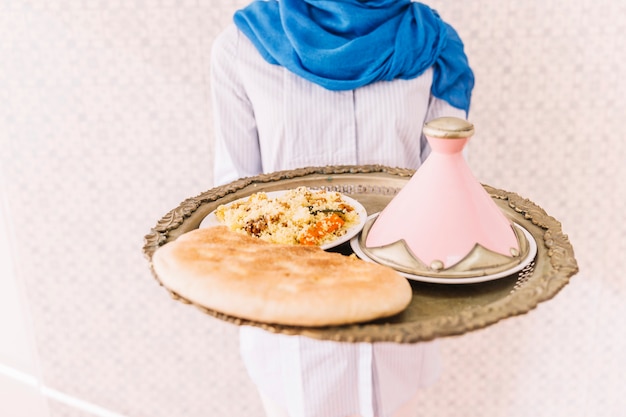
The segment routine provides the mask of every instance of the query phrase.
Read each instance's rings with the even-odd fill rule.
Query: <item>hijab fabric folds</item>
[[[394,79],[413,79],[433,66],[432,94],[453,106],[468,111],[474,79],[465,54],[463,44],[455,30],[441,19],[436,12],[424,4],[405,0],[258,0],[235,13],[234,20],[236,25],[252,42],[267,62],[283,66],[294,73],[329,90],[350,90],[378,81],[390,81]]]

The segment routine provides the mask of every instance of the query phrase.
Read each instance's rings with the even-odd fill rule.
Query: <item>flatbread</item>
[[[368,321],[397,314],[407,308],[412,296],[410,283],[391,268],[335,253],[326,252],[318,247],[308,246],[275,244],[229,230],[225,225],[193,230],[159,248],[153,255],[152,264],[157,277],[165,287],[193,303],[228,315],[259,322],[299,326],[329,326]]]

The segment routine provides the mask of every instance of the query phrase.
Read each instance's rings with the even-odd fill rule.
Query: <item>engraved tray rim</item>
[[[386,167],[381,165],[361,165],[357,166],[340,166],[310,167],[282,171],[245,178],[209,190],[187,199],[163,216],[144,238],[143,252],[148,262],[153,276],[159,284],[165,288],[175,300],[195,306],[204,313],[236,325],[249,325],[262,328],[270,332],[291,335],[302,335],[316,339],[349,342],[383,342],[412,343],[461,334],[486,327],[507,318],[527,313],[541,303],[553,298],[579,270],[568,236],[563,233],[561,223],[531,201],[514,193],[494,188],[488,185],[482,185],[509,217],[522,224],[530,231],[537,243],[538,248],[532,275],[523,282],[509,282],[510,291],[497,298],[486,303],[473,305],[470,298],[458,294],[456,299],[447,299],[441,287],[450,287],[444,284],[417,287],[412,283],[414,294],[412,304],[421,302],[414,295],[432,292],[433,296],[422,299],[426,307],[418,306],[428,314],[404,313],[392,320],[383,320],[351,325],[316,328],[288,326],[256,322],[227,315],[193,303],[165,287],[152,267],[152,256],[159,247],[186,232],[197,228],[205,216],[218,205],[261,190],[267,191],[295,186],[304,180],[323,188],[343,179],[358,180],[365,189],[371,183],[408,181],[415,171],[411,169]],[[480,287],[472,285],[473,294],[483,295]],[[451,306],[461,305],[456,311],[446,311],[447,302]]]

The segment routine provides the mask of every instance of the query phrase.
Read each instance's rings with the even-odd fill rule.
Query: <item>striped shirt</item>
[[[375,83],[355,90],[343,91],[329,91],[300,77],[279,66],[268,64],[260,55],[250,41],[232,25],[213,44],[211,64],[211,82],[216,134],[215,182],[221,184],[246,176],[309,166],[382,164],[387,166],[418,169],[428,152],[428,146],[421,132],[424,122],[440,116],[466,117],[464,111],[453,107],[430,94],[432,69],[415,79]]]
[[[214,175],[216,183],[223,184],[243,177],[310,166],[375,164],[417,169],[428,154],[430,149],[421,132],[425,121],[442,116],[465,117],[465,113],[430,94],[432,69],[415,79],[376,83],[351,91],[330,91],[304,80],[282,67],[265,62],[251,42],[231,25],[213,43],[211,66],[211,82],[216,134]],[[409,344],[377,343],[342,343],[315,340],[304,337],[271,334],[257,328],[241,327],[241,353],[248,372],[264,398],[268,399],[292,417],[391,416],[411,399],[419,388],[432,382],[438,375],[438,351],[432,343]]]

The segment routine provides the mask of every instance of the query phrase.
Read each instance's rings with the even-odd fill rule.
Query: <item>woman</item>
[[[211,76],[216,133],[215,162],[215,180],[219,185],[243,177],[308,166],[377,164],[417,169],[429,153],[428,145],[421,133],[423,124],[430,119],[443,116],[467,117],[474,80],[458,34],[427,6],[407,0],[257,0],[234,15],[234,23],[217,38],[213,46]],[[314,340],[298,336],[275,335],[256,328],[242,327],[241,332],[241,352],[248,371],[259,390],[268,414],[296,417],[383,416],[415,416],[417,390],[435,381],[439,371],[438,352],[434,344],[342,343]]]

